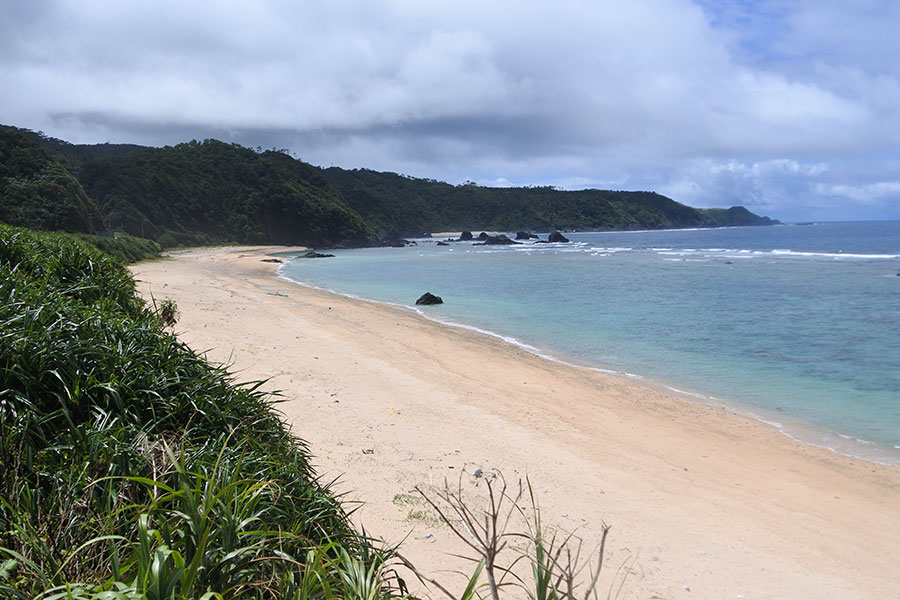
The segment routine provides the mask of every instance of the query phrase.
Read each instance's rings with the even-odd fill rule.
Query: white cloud
[[[823,202],[863,202],[863,195],[828,193],[842,185],[855,189],[894,179],[867,172],[861,180],[829,181],[837,172],[856,177],[856,171],[831,168],[812,173],[809,166],[879,160],[900,154],[900,52],[892,29],[900,19],[900,4],[884,0],[850,4],[833,0],[749,3],[736,0],[550,1],[346,1],[300,4],[284,1],[237,3],[72,0],[15,4],[0,27],[0,74],[7,86],[0,100],[1,120],[79,142],[120,141],[160,144],[207,136],[225,137],[249,145],[289,147],[316,163],[372,167],[455,181],[470,177],[485,181],[657,189],[686,202],[743,202],[755,207],[806,206],[795,193],[820,194]]]
[[[859,185],[833,184],[816,183],[816,190],[819,194],[849,199],[857,203],[867,206],[896,206],[900,200],[900,181],[880,181]]]

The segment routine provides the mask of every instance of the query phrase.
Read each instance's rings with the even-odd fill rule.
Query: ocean
[[[334,259],[295,259],[282,266],[281,275],[294,281],[356,297],[410,307],[429,318],[496,335],[546,357],[668,387],[673,392],[757,418],[806,443],[882,463],[900,465],[900,222],[846,222],[719,229],[567,233],[571,243],[481,247],[465,241],[439,247],[436,239],[418,240],[415,247],[338,250]],[[442,297],[445,304],[414,308],[415,300],[426,291]]]

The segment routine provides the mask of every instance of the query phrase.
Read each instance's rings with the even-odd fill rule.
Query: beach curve
[[[888,598],[900,587],[893,560],[900,550],[900,469],[874,464],[800,444],[756,422],[714,407],[693,403],[587,369],[549,361],[492,337],[426,320],[410,311],[356,300],[277,279],[275,265],[261,260],[286,247],[202,249],[172,253],[171,259],[132,266],[142,295],[176,300],[180,311],[179,338],[215,361],[231,363],[239,380],[268,379],[267,388],[280,390],[285,401],[279,405],[297,435],[309,442],[320,473],[327,479],[339,476],[348,499],[366,502],[353,516],[369,533],[403,545],[403,553],[428,574],[462,566],[446,556],[461,549],[447,529],[427,521],[409,519],[410,507],[402,501],[416,484],[454,480],[463,469],[501,469],[508,478],[528,475],[542,506],[545,521],[578,531],[588,547],[597,542],[602,521],[613,526],[608,547],[609,581],[620,564],[631,566],[622,598]]]

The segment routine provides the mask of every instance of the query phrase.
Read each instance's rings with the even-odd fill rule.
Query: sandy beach
[[[476,493],[475,471],[502,472],[510,483],[527,476],[540,503],[544,523],[577,532],[587,551],[597,546],[603,522],[611,526],[599,596],[623,583],[618,597],[650,599],[884,599],[900,597],[900,470],[802,444],[754,420],[604,374],[543,359],[493,337],[435,323],[408,310],[339,296],[278,279],[275,264],[262,259],[288,248],[221,248],[174,252],[169,259],[131,266],[143,297],[175,299],[181,315],[175,330],[181,339],[213,361],[228,363],[239,381],[266,379],[265,389],[281,391],[281,409],[296,435],[308,442],[322,480],[334,480],[348,503],[362,501],[352,518],[370,534],[392,543],[403,541],[401,552],[424,573],[455,586],[458,579],[445,571],[467,567],[449,554],[465,550],[447,527],[435,521],[412,488],[440,484],[446,479]]]

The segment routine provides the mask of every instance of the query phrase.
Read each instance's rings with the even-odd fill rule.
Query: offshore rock
[[[400,248],[408,246],[415,246],[418,244],[414,241],[408,240],[401,237],[398,232],[392,230],[386,234],[384,238],[380,241],[382,246]]]
[[[537,235],[524,231],[517,231],[515,239],[520,240],[537,239],[538,237]]]
[[[434,295],[429,292],[428,291],[416,300],[415,305],[427,305],[442,304],[443,302],[442,298]]]
[[[471,231],[462,231],[458,241],[471,241],[473,238]]]
[[[482,243],[477,243],[473,245],[514,245],[520,243],[512,240],[505,235],[501,234],[496,236],[487,236]]]
[[[314,258],[324,258],[333,257],[336,255],[330,254],[325,254],[313,251],[309,251],[304,254],[297,256],[297,258],[303,258],[307,259]]]
[[[550,233],[548,238],[548,242],[553,243],[563,243],[571,241],[558,231],[554,230],[554,231]]]

